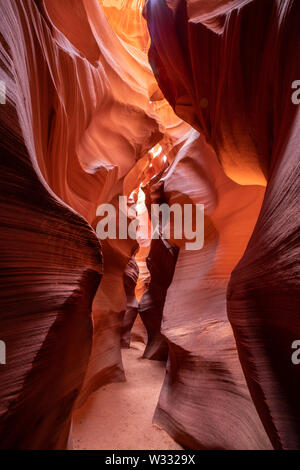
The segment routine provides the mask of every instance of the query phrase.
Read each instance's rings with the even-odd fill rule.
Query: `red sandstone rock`
[[[124,308],[126,298],[122,291],[114,304],[103,302],[112,295],[110,280],[123,283],[123,267],[131,256],[131,246],[125,248],[123,261],[117,261],[123,246],[103,247],[106,268],[103,283],[96,295],[93,305],[94,336],[92,354],[87,368],[92,342],[91,305],[102,270],[100,245],[87,222],[92,223],[99,203],[110,201],[122,191],[122,178],[134,165],[162,136],[156,113],[149,106],[149,89],[153,87],[154,79],[146,60],[140,61],[124,47],[107,22],[97,0],[58,2],[23,0],[19,2],[1,1],[1,58],[4,70],[1,75],[7,86],[8,105],[0,106],[4,121],[1,141],[5,147],[7,162],[1,177],[3,200],[1,211],[6,258],[1,261],[7,280],[7,269],[12,270],[12,301],[2,297],[2,310],[9,312],[7,319],[1,321],[1,339],[6,341],[10,364],[1,370],[1,446],[5,448],[64,448],[67,444],[72,408],[103,382],[115,379],[115,373],[123,376],[120,352],[121,320],[120,313]],[[102,360],[94,366],[100,348]],[[85,375],[85,381],[79,401],[78,396]]]
[[[7,344],[7,364],[0,367],[0,449],[61,449],[67,446],[70,429],[72,408],[82,385],[91,349],[92,331],[91,304],[100,280],[102,269],[100,246],[94,233],[85,220],[69,208],[52,193],[38,171],[34,148],[25,146],[23,133],[26,123],[26,108],[19,88],[26,85],[25,80],[21,84],[13,73],[10,52],[4,54],[1,46],[1,78],[7,84],[7,103],[0,108],[1,156],[0,178],[1,228],[1,293],[0,297],[1,313],[1,339]],[[32,135],[26,134],[28,144]],[[18,125],[19,119],[23,128]]]
[[[196,253],[184,250],[184,240],[169,239],[168,243],[181,249],[171,285],[175,257],[170,258],[164,272],[153,243],[151,277],[144,265],[149,248],[142,249],[138,261],[141,276],[136,290],[138,300],[148,286],[140,305],[146,304],[147,315],[155,304],[155,320],[147,322],[152,358],[163,345],[159,331],[164,303],[162,330],[170,351],[167,373],[155,417],[179,443],[189,448],[271,448],[267,433],[274,448],[299,448],[300,419],[298,399],[299,371],[290,361],[292,342],[300,336],[297,308],[299,301],[299,225],[296,218],[299,202],[299,109],[291,102],[291,83],[299,77],[299,2],[295,0],[148,0],[145,12],[152,41],[149,56],[159,89],[146,57],[149,38],[140,8],[134,10],[134,0],[117,3],[113,0],[20,0],[16,2],[1,0],[1,77],[7,88],[7,105],[1,105],[1,242],[2,250],[1,339],[7,343],[8,364],[0,369],[0,447],[18,449],[64,449],[68,444],[72,411],[103,383],[124,379],[120,350],[124,313],[132,308],[124,282],[124,273],[138,245],[131,241],[104,241],[101,248],[94,233],[96,208],[102,202],[116,202],[119,194],[129,195],[143,183],[163,180],[164,196],[171,202],[205,203],[205,247]],[[159,141],[162,153],[155,159],[149,152]],[[228,312],[236,343],[226,313],[226,293],[229,277]],[[162,272],[167,273],[168,282],[162,286]],[[189,124],[202,134],[190,133]],[[267,185],[262,208],[259,215],[264,189]]]
[[[168,290],[163,314],[162,333],[168,342],[170,350],[166,377],[155,415],[155,421],[162,425],[183,447],[197,449],[269,449],[270,443],[251,399],[240,364],[232,330],[227,318],[226,305],[226,290],[231,271],[243,253],[254,226],[264,192],[259,186],[240,186],[230,180],[223,172],[212,149],[205,143],[204,138],[194,131],[174,161],[167,175],[163,178],[165,196],[170,204],[178,203],[182,205],[188,203],[205,205],[205,237],[204,246],[202,250],[189,251],[178,241],[181,245],[172,283]]]
[[[143,356],[145,358],[155,360],[167,360],[168,356],[168,347],[167,343],[161,334],[161,326],[163,310],[167,291],[171,283],[177,258],[178,251],[176,247],[172,247],[162,236],[162,226],[160,222],[158,229],[160,237],[152,239],[148,256],[147,255],[146,262],[150,277],[150,280],[138,306],[140,316],[146,328],[148,337],[147,344]],[[146,196],[146,205],[150,217],[151,209],[152,204],[161,204],[166,201],[164,199],[163,189],[161,184],[155,184],[155,177],[143,188]]]
[[[147,359],[158,360],[167,360],[168,354],[168,346],[161,334],[161,326],[162,316],[167,290],[171,283],[175,267],[177,256],[177,250],[173,247],[165,240],[160,237],[158,240],[152,240],[149,254],[146,261],[150,273],[151,279],[149,284],[139,303],[138,309],[141,318],[147,330],[148,338],[147,344],[144,352],[143,357]]]
[[[138,314],[138,302],[136,298],[135,291],[139,273],[139,269],[134,257],[133,257],[126,266],[123,278],[124,282],[124,286],[126,294],[127,299],[126,304],[126,308],[123,321],[121,344],[122,348],[130,348],[131,332],[133,326]]]
[[[291,345],[294,338],[299,336],[299,319],[297,314],[299,302],[299,285],[297,261],[299,257],[299,226],[296,215],[299,198],[299,108],[292,103],[292,84],[300,72],[299,53],[299,32],[300,4],[293,0],[280,1],[268,0],[262,2],[257,0],[231,2],[224,0],[207,2],[203,0],[154,1],[149,0],[145,11],[152,40],[149,57],[160,87],[177,114],[199,130],[214,149],[227,175],[240,184],[254,184],[267,185],[262,209],[246,252],[233,273],[228,292],[229,318],[233,327],[243,369],[252,397],[264,426],[275,448],[299,448],[299,436],[300,410],[298,400],[299,370],[291,364]]]

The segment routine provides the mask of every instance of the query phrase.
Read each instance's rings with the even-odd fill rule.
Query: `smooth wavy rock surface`
[[[292,103],[293,82],[300,78],[299,0],[148,0],[142,12],[144,0],[0,0],[0,79],[6,90],[5,103],[0,104],[1,157],[0,168],[1,325],[0,340],[7,344],[7,364],[0,364],[0,447],[4,449],[63,449],[70,446],[72,413],[85,402],[91,393],[108,382],[125,380],[120,345],[128,337],[137,308],[137,300],[149,334],[145,357],[163,359],[169,351],[166,376],[154,418],[183,446],[194,449],[300,449],[299,368],[291,363],[292,343],[300,337],[299,306],[299,189],[300,107]],[[205,204],[204,248],[193,252],[185,248],[186,239],[149,240],[140,232],[137,240],[97,239],[98,205],[109,202],[117,209],[120,194],[135,200],[146,185],[153,186],[152,203],[162,195],[169,204]],[[139,316],[131,333],[146,342]],[[149,223],[145,207],[141,208],[144,227]],[[140,276],[132,260],[135,254]]]
[[[153,239],[151,243],[149,254],[146,260],[147,266],[151,277],[150,282],[138,305],[138,310],[141,318],[146,328],[148,336],[147,344],[143,356],[144,358],[154,360],[167,360],[168,356],[168,346],[161,334],[161,326],[163,310],[167,291],[171,283],[177,258],[177,249],[173,247],[165,240],[160,237],[157,239]]]
[[[217,0],[208,2],[199,0],[156,1],[148,0],[145,11],[152,42],[149,57],[160,88],[177,114],[201,132],[213,148],[227,175],[240,184],[257,184],[266,186],[265,199],[250,242],[242,259],[233,273],[228,292],[228,315],[233,328],[244,373],[257,410],[274,447],[278,449],[299,448],[299,435],[300,411],[298,393],[300,376],[297,368],[291,363],[291,345],[299,333],[299,219],[296,214],[299,203],[299,107],[292,102],[292,83],[300,77],[299,34],[300,3],[296,0],[237,1]]]
[[[2,127],[1,144],[4,148],[3,169],[1,176],[1,221],[3,283],[2,309],[7,317],[1,319],[1,340],[6,340],[9,364],[1,369],[1,446],[16,448],[66,448],[72,409],[85,379],[79,403],[97,385],[114,378],[115,371],[122,375],[120,340],[125,294],[118,299],[115,306],[105,304],[104,300],[111,294],[110,276],[124,281],[122,270],[132,255],[130,247],[124,249],[130,253],[118,264],[117,257],[122,248],[103,247],[106,265],[104,282],[94,297],[103,270],[100,245],[89,223],[94,223],[98,204],[110,201],[122,191],[122,179],[135,164],[162,137],[158,116],[148,103],[155,81],[148,63],[137,58],[119,39],[109,25],[97,0],[38,1],[28,0],[9,2],[2,0],[0,4],[1,18],[1,76],[7,87],[7,105],[1,105]],[[100,347],[102,362],[93,368]],[[93,323],[90,315],[93,301]],[[105,363],[112,365],[111,374]]]
[[[1,40],[1,80],[6,83],[7,102],[0,109],[1,142],[0,189],[1,212],[0,216],[1,282],[0,306],[1,310],[1,338],[7,345],[7,363],[0,366],[0,449],[61,449],[68,445],[72,410],[83,381],[90,354],[93,330],[91,312],[91,304],[101,277],[102,267],[99,243],[91,228],[84,219],[69,208],[50,190],[38,169],[33,133],[23,92],[29,88],[26,74],[21,82],[11,60],[19,51],[7,48],[4,52],[3,45],[12,44],[16,32],[12,27]],[[5,20],[16,21],[16,17],[7,10]],[[26,66],[20,51],[20,66]],[[9,10],[13,7],[11,2],[5,2]]]
[[[133,257],[126,266],[123,278],[124,282],[124,286],[127,299],[126,304],[126,308],[123,321],[122,331],[121,346],[124,348],[130,348],[131,336],[131,332],[134,324],[138,315],[138,303],[135,292],[136,287],[139,274],[139,269],[136,261],[134,257]]]
[[[161,330],[169,346],[169,357],[166,376],[154,420],[164,427],[176,441],[186,448],[199,449],[269,449],[271,446],[250,396],[239,361],[233,333],[227,317],[226,304],[226,291],[231,272],[244,251],[259,212],[264,192],[260,186],[240,186],[230,180],[224,173],[212,149],[197,132],[193,131],[174,161],[167,175],[163,178],[165,196],[170,204],[178,203],[183,207],[188,201],[193,204],[205,204],[204,247],[200,250],[187,250],[181,244],[173,278],[166,297]]]

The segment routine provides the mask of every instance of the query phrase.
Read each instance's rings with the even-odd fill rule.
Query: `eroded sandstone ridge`
[[[205,222],[204,245],[201,250],[187,251],[180,239],[180,249],[173,279],[167,294],[163,316],[162,333],[168,342],[170,351],[167,372],[155,416],[155,420],[166,428],[170,434],[185,447],[196,449],[268,449],[270,444],[251,399],[239,361],[233,334],[226,312],[226,290],[231,271],[241,257],[254,226],[265,190],[258,186],[242,186],[235,183],[226,176],[213,150],[196,131],[192,131],[164,179],[164,192],[170,204],[205,204]]]
[[[7,346],[7,365],[0,365],[0,447],[6,449],[63,449],[71,446],[72,412],[86,402],[90,394],[106,383],[125,380],[120,347],[128,347],[132,325],[139,309],[149,333],[145,357],[167,361],[167,371],[154,418],[183,447],[197,449],[239,449],[300,448],[299,368],[291,363],[291,343],[300,337],[299,306],[299,143],[300,109],[291,100],[293,81],[300,78],[299,35],[300,3],[296,0],[17,0],[0,0],[1,26],[1,80],[6,89],[6,103],[0,106],[1,143],[0,190],[1,249],[0,338]],[[204,247],[195,251],[187,250],[183,239],[172,236],[151,241],[143,235],[153,203],[205,205]],[[142,219],[137,240],[123,238],[97,240],[98,206],[108,202],[115,207],[118,221],[120,195],[141,206]],[[136,325],[135,337],[147,343],[140,323]]]
[[[4,448],[64,448],[67,444],[74,402],[82,403],[87,395],[106,380],[123,379],[120,349],[121,321],[118,317],[126,304],[122,270],[132,255],[132,242],[102,246],[106,269],[101,288],[97,290],[103,267],[100,245],[89,223],[94,224],[97,206],[102,202],[111,202],[122,190],[122,179],[140,157],[162,137],[157,116],[149,105],[149,88],[157,87],[147,60],[138,61],[113,32],[97,0],[43,1],[23,0],[12,3],[2,0],[1,5],[1,80],[6,83],[7,103],[1,106],[1,145],[3,149],[1,177],[2,266],[1,337],[7,344],[8,364],[1,368],[1,406],[0,445]],[[94,340],[91,311],[93,301]]]
[[[246,251],[232,274],[228,291],[228,315],[235,334],[240,359],[251,395],[264,426],[275,448],[300,448],[300,410],[298,396],[300,378],[299,369],[291,363],[291,344],[300,334],[299,307],[299,221],[296,214],[299,206],[299,108],[292,103],[292,83],[300,74],[299,35],[300,3],[292,0],[265,0],[207,1],[195,0],[160,1],[148,0],[145,12],[152,41],[149,58],[160,87],[177,114],[201,132],[215,152],[226,174],[240,185],[258,184],[266,187],[262,208]]]
[[[1,142],[1,167],[0,171],[1,187],[1,338],[7,344],[7,364],[0,369],[0,448],[5,449],[46,449],[65,448],[68,442],[72,408],[83,382],[92,344],[92,328],[91,305],[102,274],[102,261],[99,242],[88,223],[78,214],[72,210],[53,193],[42,176],[38,165],[33,124],[33,105],[29,90],[31,81],[35,77],[24,73],[27,68],[24,39],[21,34],[21,22],[25,20],[25,10],[14,8],[12,2],[1,2],[2,24],[6,26],[1,42],[1,79],[6,85],[6,104],[0,108]],[[46,101],[43,110],[48,115],[49,109]],[[20,36],[17,42],[16,35],[17,30]]]

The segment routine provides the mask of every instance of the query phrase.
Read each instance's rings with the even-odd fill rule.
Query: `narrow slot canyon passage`
[[[300,214],[300,0],[0,0],[0,355],[0,450],[159,450],[174,451],[233,450],[300,450]]]
[[[78,450],[104,450],[108,449],[119,450],[167,450],[182,449],[163,429],[152,423],[153,416],[158,400],[165,374],[165,363],[141,358],[145,345],[141,342],[133,342],[130,349],[122,349],[122,355],[126,378],[126,382],[107,384],[92,394],[85,405],[73,415],[73,449]]]

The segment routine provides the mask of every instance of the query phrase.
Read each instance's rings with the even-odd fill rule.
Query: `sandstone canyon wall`
[[[86,221],[78,214],[63,203],[50,189],[39,170],[34,140],[29,89],[31,77],[15,71],[26,70],[25,43],[21,38],[15,44],[14,39],[17,20],[24,21],[24,16],[19,10],[20,18],[10,2],[2,2],[1,9],[5,8],[5,33],[1,39],[2,46],[11,45],[4,50],[1,46],[1,78],[6,84],[6,103],[1,109],[1,292],[1,335],[7,346],[7,364],[1,367],[0,408],[0,445],[1,449],[56,448],[65,448],[68,442],[72,408],[82,385],[91,349],[92,329],[91,305],[102,274],[102,261],[99,242]],[[48,104],[43,102],[45,114],[49,112]]]
[[[148,0],[145,12],[152,41],[149,58],[160,87],[177,114],[201,132],[215,152],[227,175],[241,185],[253,184],[266,185],[266,191],[261,210],[250,241],[242,258],[233,272],[228,291],[228,315],[234,331],[240,359],[252,398],[274,448],[299,448],[299,436],[300,410],[297,398],[300,378],[298,369],[291,363],[291,345],[299,333],[299,224],[297,218],[299,203],[299,108],[292,103],[292,84],[300,72],[299,53],[299,28],[300,6],[298,1],[248,0],[203,2],[199,0],[157,1]]]
[[[205,204],[204,237],[203,249],[189,250],[178,240],[180,249],[172,283],[167,293],[162,325],[162,333],[169,345],[169,357],[166,376],[155,415],[155,421],[164,426],[173,437],[185,447],[197,449],[269,449],[270,444],[251,399],[238,358],[233,332],[227,318],[226,303],[226,289],[231,272],[245,249],[260,210],[264,189],[258,186],[240,186],[228,178],[221,167],[213,150],[205,143],[204,138],[194,131],[176,157],[167,175],[163,178],[165,196],[170,204]]]
[[[1,208],[1,336],[7,347],[7,365],[0,365],[0,447],[6,449],[63,449],[71,446],[72,412],[86,401],[92,392],[106,383],[125,380],[120,347],[128,347],[132,326],[139,309],[148,331],[148,343],[143,356],[167,361],[167,371],[154,418],[182,447],[196,449],[280,449],[300,448],[299,368],[291,363],[291,343],[300,337],[299,306],[299,224],[296,211],[299,206],[299,108],[291,101],[291,83],[300,76],[299,37],[300,3],[296,0],[125,0],[121,2],[113,0],[0,0],[1,24],[1,80],[6,86],[6,104],[0,106],[1,142],[0,190]],[[205,206],[204,247],[195,251],[186,249],[187,239],[145,240],[140,233],[137,240],[97,239],[98,205],[109,202],[117,209],[121,194],[136,202],[143,188],[149,213],[157,201]],[[133,337],[147,342],[139,323]]]
[[[90,391],[105,381],[123,377],[120,350],[121,321],[116,318],[127,303],[122,280],[116,307],[104,305],[103,298],[109,298],[112,286],[106,279],[123,278],[123,268],[131,256],[132,244],[112,246],[107,242],[103,248],[104,258],[108,257],[103,286],[95,293],[103,270],[100,244],[90,224],[94,223],[97,206],[102,202],[109,202],[122,191],[122,179],[140,157],[158,141],[162,135],[156,114],[149,107],[148,89],[155,82],[148,64],[137,60],[129,53],[112,31],[97,1],[35,2],[31,0],[8,2],[1,2],[1,78],[6,84],[7,104],[1,107],[3,162],[1,177],[2,219],[2,276],[6,281],[2,291],[1,316],[1,337],[7,344],[9,365],[1,368],[1,446],[5,448],[63,448],[67,445],[72,409],[76,400],[82,403]],[[11,291],[11,298],[7,298],[7,290]],[[91,315],[91,305],[93,301],[93,321]],[[96,360],[100,349],[101,361]]]

